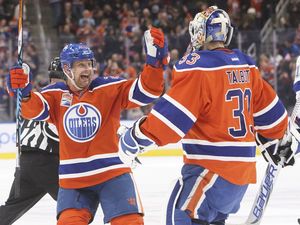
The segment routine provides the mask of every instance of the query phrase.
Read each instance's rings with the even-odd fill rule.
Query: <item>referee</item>
[[[16,181],[13,182],[8,199],[4,205],[0,206],[0,225],[8,225],[12,224],[23,215],[31,208],[45,195],[49,193],[54,200],[57,200],[58,186],[59,147],[59,141],[55,126],[42,121],[23,120],[21,126],[21,144],[20,167],[20,195],[15,198],[15,187]],[[49,75],[50,83],[61,82],[65,82],[65,76],[61,68],[60,62],[58,56],[51,61],[49,68]]]

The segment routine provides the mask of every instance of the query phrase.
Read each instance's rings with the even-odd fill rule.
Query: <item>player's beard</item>
[[[80,75],[75,81],[76,85],[79,87],[83,89],[86,89],[89,85],[91,81],[91,77],[93,76],[90,75]]]
[[[81,73],[79,76],[75,77],[74,81],[76,85],[77,86],[82,89],[82,90],[87,89],[91,82],[93,75],[93,70],[92,70],[87,73]]]

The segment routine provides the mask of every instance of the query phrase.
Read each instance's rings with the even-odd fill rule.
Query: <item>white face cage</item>
[[[218,7],[216,6],[211,6],[204,11],[196,14],[196,15],[189,25],[189,31],[191,38],[191,43],[193,47],[194,50],[200,48],[205,44],[203,43],[207,43],[211,41],[217,41],[211,36],[207,37],[207,26],[218,23],[222,23],[221,24],[222,29],[215,32],[216,35],[223,35],[224,39],[225,40],[219,40],[218,38],[218,41],[224,41],[224,45],[227,46],[229,45],[231,40],[233,31],[233,27],[231,25],[230,19],[228,15],[224,10],[216,8]],[[214,19],[212,20],[212,24],[207,24],[207,22],[211,15],[217,11],[221,13],[222,13],[223,17],[218,20]]]

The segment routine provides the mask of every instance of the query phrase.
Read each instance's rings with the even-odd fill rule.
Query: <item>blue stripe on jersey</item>
[[[188,132],[193,125],[194,124],[193,120],[189,117],[183,112],[178,108],[170,102],[168,101],[163,97],[162,96],[156,104],[155,103],[154,109],[168,120],[175,126],[179,129],[185,134]]]
[[[182,143],[183,148],[187,154],[204,155],[218,156],[233,157],[255,157],[256,151],[256,146],[218,146],[206,145],[192,144],[188,144]]]
[[[48,85],[49,86],[44,87],[41,91],[41,93],[44,91],[48,90],[57,89],[65,90],[69,90],[68,86],[63,82],[56,82],[56,83]]]
[[[113,157],[111,158],[105,158],[97,159],[87,162],[76,163],[70,164],[63,164],[59,166],[59,173],[60,175],[67,174],[73,174],[87,172],[104,168],[115,165],[122,164],[121,159],[120,161],[119,157]]]
[[[132,96],[133,99],[138,101],[144,104],[148,104],[152,102],[156,99],[158,98],[153,98],[148,96],[141,91],[138,85],[138,81],[139,83],[138,79],[136,83],[135,81],[135,85],[134,90]]]
[[[248,65],[252,66],[255,65],[254,61],[248,56],[243,53],[239,50],[238,49],[230,50],[226,50],[218,49],[213,51],[209,50],[194,51],[189,54],[186,59],[184,58],[178,61],[175,65],[176,70],[195,68],[199,67],[202,68],[212,68],[224,66],[228,66],[233,65],[231,66],[244,65]],[[194,63],[190,63],[188,62],[193,62],[194,57],[195,59],[195,54],[197,54],[201,57]]]
[[[49,109],[47,104],[43,102],[44,107],[43,111],[40,116],[39,116],[35,118],[32,119],[35,121],[41,121],[46,120],[49,116]]]
[[[106,76],[104,77],[98,77],[92,81],[89,87],[89,90],[92,90],[97,87],[107,84],[122,81],[120,80],[125,80],[124,78],[116,77]]]
[[[263,114],[259,116],[254,117],[254,125],[257,126],[264,126],[269,125],[275,122],[285,113],[285,109],[281,101],[278,100],[278,101],[270,110]]]

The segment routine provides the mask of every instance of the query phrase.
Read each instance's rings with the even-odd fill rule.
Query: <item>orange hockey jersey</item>
[[[255,153],[256,153],[255,132],[258,132],[266,138],[282,138],[287,127],[287,112],[274,91],[262,78],[252,59],[238,50],[219,49],[212,51],[195,51],[182,58],[174,67],[172,75],[172,84],[170,89],[157,103],[141,127],[142,132],[160,146],[169,143],[175,143],[181,140],[184,153],[184,163],[200,165],[218,174],[225,179],[235,184],[241,185],[256,182]]]
[[[131,171],[128,167],[121,162],[118,156],[118,143],[117,130],[120,125],[120,114],[122,109],[135,107],[145,105],[153,101],[161,95],[163,90],[163,70],[146,65],[138,79],[134,80],[126,80],[118,78],[108,77],[99,77],[92,81],[87,91],[80,96],[73,94],[65,83],[58,83],[48,86],[40,92],[31,92],[31,98],[27,101],[22,103],[22,117],[37,120],[48,120],[56,125],[59,134],[60,142],[60,159],[59,174],[60,186],[64,188],[80,188],[95,185],[122,174]]]

